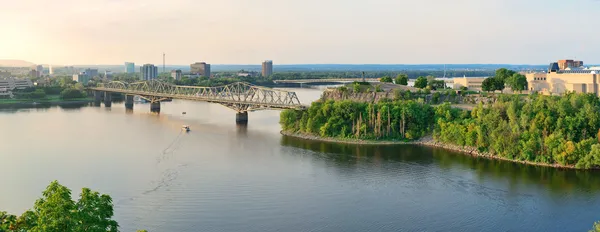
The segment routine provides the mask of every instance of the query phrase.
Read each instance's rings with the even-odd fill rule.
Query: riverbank
[[[0,100],[0,108],[25,108],[29,107],[33,108],[41,106],[61,106],[74,105],[85,104],[93,102],[93,99],[89,98],[83,98],[67,100],[57,99],[53,98],[51,99],[29,100],[18,100],[8,99]]]
[[[427,136],[415,141],[380,141],[372,140],[350,139],[328,138],[309,134],[299,133],[293,133],[281,130],[280,133],[285,136],[293,137],[302,139],[326,142],[347,144],[368,145],[416,145],[439,148],[457,152],[474,157],[480,157],[489,159],[493,159],[529,165],[555,168],[560,169],[570,169],[587,170],[578,168],[574,165],[569,165],[551,164],[527,161],[515,160],[497,156],[489,152],[482,152],[473,147],[466,147],[442,143],[434,140],[432,136]]]

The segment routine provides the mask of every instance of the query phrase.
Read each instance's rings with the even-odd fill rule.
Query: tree
[[[383,76],[385,77],[380,78],[380,82],[388,83],[392,83],[393,82],[392,78],[388,76]]]
[[[405,74],[398,74],[395,80],[395,84],[404,85],[408,85],[408,76]]]
[[[513,76],[516,72],[511,70],[509,70],[505,68],[499,68],[501,69],[497,69],[495,74],[495,78],[502,81],[503,82],[505,82],[505,80]]]
[[[426,87],[428,82],[426,78],[421,76],[422,77],[418,77],[416,81],[415,80],[415,84],[414,87],[419,88],[424,88]]]
[[[482,82],[482,90],[487,92],[494,91],[495,89],[495,78],[491,77],[487,78]]]
[[[596,222],[593,227],[592,230],[588,231],[591,232],[600,232],[600,222]]]
[[[83,98],[85,97],[85,93],[77,89],[73,88],[68,88],[64,90],[60,93],[61,100],[62,99],[66,100],[71,99]]]
[[[53,181],[46,189],[43,193],[41,198],[36,201],[32,211],[26,211],[21,217],[9,216],[0,211],[0,231],[5,231],[60,232],[78,232],[82,231],[97,232],[118,232],[118,223],[111,219],[113,216],[113,206],[111,197],[91,190],[86,188],[82,189],[79,200],[76,202],[71,199],[71,190],[64,186],[60,185],[57,181]]]
[[[520,92],[526,89],[527,89],[527,80],[525,76],[518,73],[514,73],[513,75],[505,80],[505,82],[513,91],[517,91]]]
[[[494,88],[493,86],[494,92],[495,90],[499,90],[501,91],[505,88],[504,81],[501,80],[497,78],[493,78],[493,80],[492,78],[493,84]]]

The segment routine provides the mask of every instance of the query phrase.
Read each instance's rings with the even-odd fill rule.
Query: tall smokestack
[[[165,54],[163,51],[163,74],[165,71]]]

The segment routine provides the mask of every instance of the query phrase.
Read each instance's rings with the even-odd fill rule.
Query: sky
[[[0,0],[0,59],[20,59],[40,64],[68,65],[119,64],[128,61],[138,64],[149,63],[162,64],[162,52],[166,53],[166,63],[184,65],[199,61],[215,64],[257,64],[270,58],[276,64],[443,64],[488,63],[505,64],[546,64],[552,61],[569,58],[582,60],[586,63],[600,64],[600,21],[600,0],[348,0],[53,0]]]

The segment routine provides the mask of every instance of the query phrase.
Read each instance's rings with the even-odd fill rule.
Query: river
[[[30,208],[51,180],[57,180],[73,190],[73,197],[77,198],[81,188],[86,187],[112,196],[115,204],[115,217],[124,232],[146,229],[150,231],[242,231],[246,232],[281,231],[587,231],[600,217],[600,172],[559,170],[470,157],[444,150],[409,145],[387,146],[361,145],[344,145],[302,140],[280,136],[279,111],[250,112],[248,127],[235,126],[235,112],[216,104],[175,100],[164,104],[160,115],[149,113],[149,104],[136,104],[133,111],[127,111],[122,103],[113,103],[113,108],[93,107],[0,110],[0,209],[18,215]],[[294,89],[303,103],[319,98],[321,91],[314,89]],[[191,126],[191,133],[181,133],[183,123]]]

